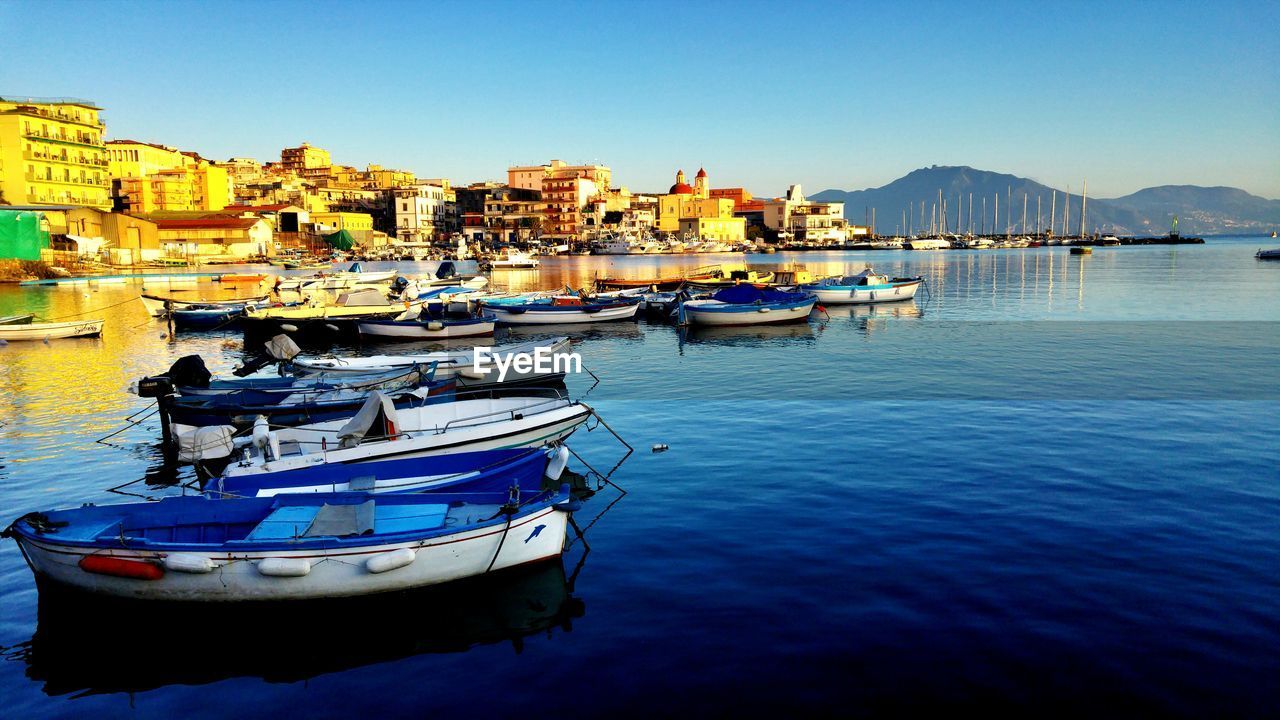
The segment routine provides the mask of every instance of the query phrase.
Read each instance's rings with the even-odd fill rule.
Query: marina
[[[724,634],[719,608],[697,600],[711,593],[768,622],[740,627],[728,673],[765,657],[748,647],[806,648],[806,653],[872,655],[878,643],[899,638],[878,682],[905,690],[922,658],[962,642],[947,625],[953,603],[989,603],[975,617],[1013,617],[1019,642],[1050,642],[1029,627],[1040,623],[1078,635],[1056,651],[1080,659],[1102,648],[1117,662],[1131,662],[1129,641],[1182,650],[1181,629],[1202,621],[1204,609],[1238,609],[1235,621],[1209,626],[1209,642],[1233,644],[1219,675],[1153,668],[1147,682],[1162,693],[1243,692],[1275,636],[1243,609],[1271,607],[1263,566],[1278,549],[1266,528],[1278,498],[1263,479],[1278,459],[1264,438],[1277,399],[1253,381],[1280,361],[1273,266],[1254,261],[1255,241],[1227,238],[1188,247],[1100,247],[1084,262],[1060,247],[1030,248],[1016,254],[955,250],[944,253],[780,253],[725,266],[783,280],[837,278],[836,288],[879,287],[881,278],[919,278],[920,292],[901,302],[824,305],[797,322],[706,327],[646,314],[606,323],[498,326],[490,339],[386,344],[334,337],[274,360],[242,382],[230,371],[260,362],[258,347],[235,326],[171,336],[128,283],[85,293],[48,286],[0,288],[0,316],[103,313],[101,338],[0,346],[0,500],[15,520],[24,512],[95,502],[92,511],[65,510],[78,539],[61,549],[28,526],[0,547],[0,581],[8,598],[1,643],[62,656],[4,663],[0,682],[26,709],[65,699],[63,687],[100,690],[70,702],[78,709],[117,707],[119,687],[146,688],[133,702],[169,705],[192,693],[163,668],[138,665],[130,675],[71,673],[102,632],[70,638],[66,606],[88,607],[65,589],[36,588],[16,543],[24,543],[33,564],[86,590],[187,598],[222,607],[230,595],[303,597],[413,587],[428,598],[471,590],[421,586],[470,574],[487,586],[579,570],[569,596],[592,609],[566,634],[522,639],[570,670],[629,637],[678,638],[695,659],[710,662]],[[563,382],[565,397],[469,399],[373,413],[356,429],[344,418],[268,429],[217,472],[209,436],[181,445],[196,464],[172,463],[158,415],[141,417],[151,400],[121,390],[132,381],[166,372],[181,357],[200,354],[212,374],[207,392],[285,393],[298,387],[371,388],[421,366],[461,388],[481,354],[506,358],[541,347],[578,352],[591,373],[509,379],[533,387]],[[477,487],[494,495],[487,508],[507,502],[506,479],[520,475],[525,499],[540,497],[549,462],[585,472],[571,450],[603,472],[622,449],[602,439],[593,411],[636,448],[663,447],[626,458],[600,492],[571,513],[525,503],[495,561],[497,520],[453,528],[451,502]],[[406,502],[434,510],[404,535],[316,542],[303,562],[266,562],[278,552],[251,524],[280,516],[369,503],[375,508]],[[695,257],[546,257],[534,275],[492,281],[501,293],[559,293],[601,277],[679,277],[698,268]],[[111,522],[162,524],[170,506],[187,517],[221,503],[246,503],[242,548],[167,547],[155,530],[112,530]],[[522,673],[523,657],[477,633],[477,644],[461,655],[433,655],[430,642],[392,662],[469,674],[482,667]],[[1129,613],[1124,641],[1092,628],[1119,616],[1069,588],[1090,582],[1096,594],[1174,592],[1188,613]],[[1169,497],[1188,499],[1225,526],[1178,539],[1156,524],[1105,520],[1157,501],[1178,517]],[[325,688],[367,681],[352,644],[342,640],[329,675],[293,662],[290,670]],[[674,508],[708,505],[715,515],[687,528],[679,567],[661,559]],[[267,669],[244,659],[210,675],[261,699],[286,689],[257,681]],[[1224,266],[1243,274],[1243,284],[1193,306],[1175,301]],[[441,532],[488,538],[446,567],[428,560]],[[830,478],[827,469],[871,456],[894,459],[893,475]],[[829,573],[796,572],[796,558],[851,578],[906,572],[906,585],[846,581],[829,590]],[[1027,659],[1000,651],[973,670],[1012,682]],[[443,427],[436,410],[476,420],[440,435],[378,439],[377,434]],[[152,538],[110,561],[79,561],[99,543],[118,548],[120,536]],[[818,547],[793,535],[799,511],[761,500],[778,494],[800,503]],[[203,466],[214,473],[208,487],[253,500],[208,500],[191,494]],[[510,557],[535,525],[564,540]],[[202,280],[191,297],[218,303],[239,290]],[[627,673],[648,673],[658,654],[614,655]],[[1138,581],[1094,565],[1081,552],[1124,566],[1141,559]],[[1040,458],[1032,474],[992,449],[999,444]],[[1210,445],[1239,459],[1208,474],[1200,457]],[[495,442],[495,421],[508,422],[519,407],[520,434]],[[1087,694],[1092,675],[1084,665],[1065,674],[1067,684]],[[825,623],[862,625],[859,634],[813,635]],[[148,522],[129,520],[139,494],[166,502],[144,502]],[[1022,575],[1048,562],[1058,570],[1029,584]],[[786,447],[786,491],[771,467]],[[324,554],[351,545],[351,561],[335,565]],[[360,598],[376,615],[400,600]],[[67,461],[96,469],[79,477],[59,472]],[[70,396],[52,391],[73,377],[85,390]],[[342,435],[353,430],[369,439],[342,450]],[[1229,429],[1205,421],[1224,411],[1236,418]],[[1188,554],[1224,569],[1206,577]],[[752,549],[763,542],[783,552],[763,559]],[[1086,604],[1096,619],[1085,626],[1073,619]],[[22,678],[27,667],[50,678],[44,685]],[[651,605],[644,588],[662,588],[663,602]],[[762,290],[745,281],[714,292]],[[920,588],[947,587],[946,604]],[[568,522],[584,527],[600,514],[581,542]],[[528,559],[522,570],[486,569]],[[892,607],[909,607],[916,620],[895,616]],[[397,487],[419,500],[392,502]],[[399,263],[395,275],[414,275],[414,264]],[[799,601],[803,614],[780,609]]]

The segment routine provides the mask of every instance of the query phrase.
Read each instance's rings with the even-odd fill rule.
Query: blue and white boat
[[[175,329],[184,330],[209,330],[227,328],[238,326],[238,321],[244,315],[245,305],[192,305],[172,309],[172,317]]]
[[[140,600],[210,602],[297,600],[382,593],[437,584],[558,556],[562,551],[569,514],[579,507],[566,484],[557,490],[530,495],[517,490],[377,494],[368,492],[300,493],[231,500],[196,496],[170,497],[159,501],[83,507],[28,514],[14,521],[3,534],[16,540],[31,570],[40,581],[102,595]]]
[[[409,319],[373,320],[363,320],[356,323],[361,338],[395,340],[442,340],[493,335],[497,318],[490,314],[458,317],[425,309],[419,316]]]
[[[801,321],[807,319],[817,300],[812,294],[805,292],[788,292],[771,289],[762,289],[750,284],[741,284],[719,290],[709,299],[694,299],[683,302],[678,309],[678,319],[681,324],[720,326],[769,324]]]
[[[509,448],[446,454],[428,458],[394,459],[365,463],[327,463],[315,466],[257,473],[221,475],[207,481],[203,489],[212,496],[225,498],[263,497],[284,493],[348,492],[419,492],[449,488],[455,491],[503,491],[515,485],[527,493],[541,490],[545,480],[556,486],[568,462],[569,449],[561,444],[557,446]]]
[[[575,295],[554,295],[556,296],[530,297],[525,296],[485,299],[479,302],[483,311],[494,316],[498,323],[513,325],[562,324],[592,323],[631,319],[635,317],[641,300],[640,296],[599,298],[585,298]]]
[[[826,278],[817,282],[800,285],[795,289],[814,294],[820,303],[833,305],[846,304],[861,304],[902,301],[912,299],[923,281],[921,277],[901,278],[892,278],[876,273],[872,269],[868,268],[862,272],[855,275]]]

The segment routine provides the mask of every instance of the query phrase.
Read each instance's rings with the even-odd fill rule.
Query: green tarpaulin
[[[40,250],[50,248],[50,236],[47,230],[41,230],[41,214],[37,212],[7,210],[0,208],[0,259],[40,260]]]
[[[343,229],[331,234],[323,236],[324,241],[334,248],[341,250],[349,250],[353,248],[355,243],[351,235],[347,230]]]

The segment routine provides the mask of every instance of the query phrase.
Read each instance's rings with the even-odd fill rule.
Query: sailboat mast
[[[968,215],[969,219],[968,228],[968,234],[972,236],[973,228],[972,216],[973,208],[973,195],[971,191],[969,194],[969,200]]]
[[[983,195],[982,202],[982,211],[981,230],[981,234],[984,235],[986,234],[985,226],[987,206],[986,199]]]
[[[1024,236],[1027,231],[1027,202],[1028,198],[1027,193],[1024,192],[1024,204],[1022,216],[1022,225],[1021,232]]]
[[[1007,185],[1006,210],[1006,240],[1011,233],[1012,223],[1011,185]]]
[[[1069,221],[1070,199],[1070,187],[1068,183],[1065,195],[1063,231],[1063,238],[1069,237]]]
[[[1052,235],[1056,219],[1056,190],[1054,188],[1051,199],[1051,217],[1049,225],[1049,234]]]
[[[1080,235],[1082,239],[1086,236],[1087,198],[1087,179],[1085,179],[1083,184],[1082,197],[1082,204],[1080,228]]]
[[[1042,217],[1041,210],[1041,206],[1042,196],[1038,195],[1037,198],[1036,232],[1037,238],[1041,233],[1041,221]]]
[[[999,218],[999,212],[998,191],[994,195],[993,230],[992,235],[998,234]]]

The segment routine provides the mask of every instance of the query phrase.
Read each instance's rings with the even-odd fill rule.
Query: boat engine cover
[[[149,398],[160,398],[174,393],[174,386],[170,378],[164,375],[144,377],[138,381],[137,391],[138,397]]]
[[[300,347],[290,338],[284,334],[279,334],[264,344],[264,349],[269,355],[279,361],[288,361],[292,359],[300,353]]]
[[[199,355],[189,355],[177,359],[165,374],[176,387],[208,387],[212,378],[212,375]]]

